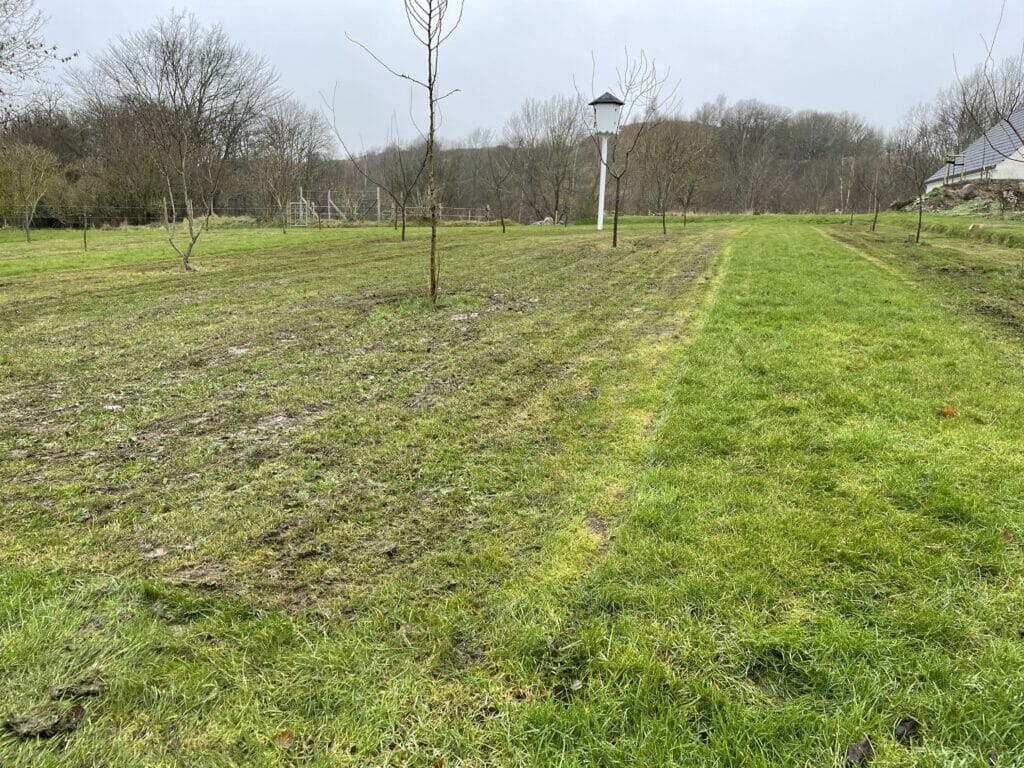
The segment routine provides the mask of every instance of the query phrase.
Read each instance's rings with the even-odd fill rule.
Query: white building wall
[[[950,184],[959,183],[962,181],[969,181],[979,179],[983,176],[981,171],[962,175],[958,173],[950,178]],[[943,179],[938,179],[940,180],[926,184],[926,193],[938,188],[944,186]]]
[[[991,171],[990,178],[999,179],[1019,180],[1024,179],[1024,149],[1019,149],[1008,158],[1004,159]]]
[[[1024,180],[1024,147],[1009,157],[1004,159],[984,173],[984,179],[1009,180]],[[983,171],[977,171],[963,175],[959,173],[950,176],[950,184],[980,179],[983,177]],[[943,179],[926,184],[926,192],[930,192],[935,189],[944,186]]]

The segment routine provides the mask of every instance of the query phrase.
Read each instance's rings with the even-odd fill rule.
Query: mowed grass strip
[[[931,226],[920,245],[907,241],[904,217],[892,214],[885,217],[875,233],[866,231],[865,221],[859,218],[854,227],[832,224],[824,230],[831,236],[857,249],[867,257],[889,266],[905,278],[926,291],[942,304],[956,310],[983,328],[988,327],[999,337],[1009,338],[1018,350],[1024,350],[1024,249],[992,243],[984,238],[1007,229],[1020,228],[1018,223],[990,223],[988,229],[969,231],[966,225],[950,216],[930,216]]]
[[[519,749],[490,728],[527,702],[552,695],[546,676],[520,686],[507,673],[521,668],[518,638],[544,637],[560,621],[580,579],[610,546],[656,417],[733,227],[699,225],[665,238],[648,226],[613,253],[604,240],[581,230],[445,231],[443,306],[432,312],[423,299],[423,233],[401,245],[386,231],[305,232],[266,238],[266,247],[240,250],[222,232],[210,232],[211,253],[193,276],[129,258],[112,246],[107,262],[68,265],[58,253],[51,273],[11,276],[0,309],[2,360],[3,589],[0,711],[18,714],[48,707],[47,690],[96,672],[110,689],[84,705],[88,717],[74,734],[46,742],[0,736],[0,755],[13,764],[267,764],[433,765],[436,760],[507,764]]]
[[[562,684],[553,694],[518,711],[507,727],[524,765],[681,765],[805,766],[842,764],[848,746],[869,735],[877,755],[871,765],[981,765],[993,754],[1010,766],[1023,759],[1024,663],[1024,437],[1024,373],[996,346],[917,289],[803,224],[785,221],[761,223],[735,242],[716,305],[692,349],[632,498],[633,510],[611,554],[581,587],[558,632],[534,644],[534,665],[523,664],[523,680],[547,673]],[[897,743],[893,727],[906,718],[921,724],[910,744]]]

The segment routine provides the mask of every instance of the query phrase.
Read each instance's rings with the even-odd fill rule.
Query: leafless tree
[[[687,214],[698,187],[706,181],[712,170],[714,157],[714,134],[708,127],[696,122],[685,121],[678,117],[665,120],[651,127],[646,137],[637,148],[643,187],[649,205],[661,213],[663,233],[667,233],[666,212],[671,205],[678,203],[682,206],[684,228],[687,221]]]
[[[84,159],[66,168],[58,197],[58,204],[51,210],[67,226],[81,226],[83,251],[88,251],[88,232],[93,214],[100,198],[103,181],[103,168],[95,159]]]
[[[3,208],[19,215],[27,241],[31,242],[31,226],[39,203],[46,194],[54,190],[59,179],[60,168],[56,157],[49,151],[33,145],[19,142],[8,142],[0,145],[0,194],[4,203]]]
[[[75,74],[75,87],[88,103],[124,105],[146,139],[145,147],[162,177],[166,192],[165,215],[168,241],[180,257],[185,271],[193,271],[190,260],[194,246],[207,226],[231,160],[250,142],[261,115],[277,101],[276,74],[265,60],[232,42],[220,26],[204,28],[193,14],[175,13],[146,30],[121,38],[95,59],[92,71]],[[185,222],[185,234],[179,230],[179,220]]]
[[[890,146],[883,150],[868,159],[868,164],[862,177],[869,186],[868,190],[868,198],[872,215],[871,223],[869,228],[872,233],[876,231],[881,205],[882,196],[890,194],[894,186],[898,181],[897,166]]]
[[[387,143],[382,151],[375,154],[367,153],[355,154],[346,142],[337,122],[336,98],[332,98],[328,105],[334,133],[351,165],[363,179],[385,193],[392,203],[395,228],[401,227],[400,240],[406,241],[407,211],[426,169],[427,163],[426,145],[404,145],[398,127],[397,117],[393,115]]]
[[[517,147],[516,173],[523,201],[534,217],[540,219],[550,218],[558,223],[566,214],[574,181],[576,156],[585,134],[582,97],[555,96],[545,101],[527,100],[507,124],[505,130],[506,142]]]
[[[662,110],[671,110],[675,100],[676,87],[669,84],[670,73],[660,74],[654,61],[642,49],[638,56],[632,56],[626,49],[623,67],[617,71],[617,94],[624,103],[619,116],[619,129],[611,140],[605,166],[614,183],[613,247],[617,247],[622,186],[636,152],[649,129],[662,120]],[[598,134],[593,134],[595,147],[599,146]]]
[[[503,234],[506,233],[505,199],[508,191],[507,186],[515,173],[517,155],[519,148],[513,141],[506,141],[495,144],[488,140],[485,145],[487,175],[490,183],[491,191],[494,196],[497,208],[497,212]]]
[[[844,215],[849,214],[849,225],[853,224],[854,213],[850,205],[852,195],[855,184],[859,184],[862,180],[857,173],[858,169],[855,157],[845,157],[839,157],[839,206],[837,210],[842,211]]]
[[[286,207],[290,198],[299,186],[308,186],[313,163],[330,149],[328,127],[319,113],[308,109],[296,101],[289,99],[273,106],[262,118],[255,143],[255,156],[251,161],[255,165],[261,185],[278,210],[283,231],[287,232],[288,217]]]
[[[723,115],[720,134],[723,153],[729,177],[734,185],[743,210],[756,213],[767,207],[770,198],[779,196],[780,191],[786,186],[792,167],[784,162],[781,149],[784,144],[789,114],[788,110],[756,101],[749,100],[739,102],[729,107]]]
[[[435,174],[438,118],[440,102],[455,93],[457,89],[441,93],[438,80],[440,52],[444,44],[457,29],[462,19],[463,7],[461,0],[454,5],[447,0],[403,0],[407,23],[415,39],[422,47],[426,56],[425,76],[415,76],[397,71],[365,45],[347,35],[348,39],[363,49],[389,73],[422,88],[427,96],[427,129],[424,137],[426,142],[425,153],[427,200],[431,229],[429,251],[429,282],[428,295],[432,305],[436,304],[439,287],[440,265],[437,249],[437,233],[439,222],[438,198]]]
[[[961,76],[955,60],[956,85],[938,95],[937,126],[948,148],[961,149],[996,125],[1002,125],[1017,138],[1020,144],[1024,144],[1024,132],[1010,118],[1024,107],[1024,41],[1016,55],[999,60],[994,53],[1004,19],[1007,2],[1003,0],[997,20],[990,37],[980,36],[985,56],[982,63],[965,76]],[[989,147],[994,155],[1006,159],[1014,155],[1005,155],[999,145],[989,140]]]
[[[46,19],[35,6],[35,0],[0,0],[0,124],[7,123],[15,114],[14,108],[16,103],[25,96],[25,84],[37,82],[42,71],[50,62],[57,60],[65,63],[75,55],[60,57],[56,47],[47,43],[42,34]]]
[[[895,187],[905,187],[908,183],[901,176],[905,176],[893,153],[894,148],[892,144],[871,153],[866,153],[855,158],[856,166],[850,179],[849,194],[866,202],[859,210],[865,210],[872,215],[868,231],[876,231],[883,196],[890,194]],[[853,224],[854,214],[857,209],[852,204],[849,209],[849,224]],[[922,163],[926,168],[928,163]]]
[[[910,111],[897,129],[893,132],[890,149],[893,171],[905,186],[915,190],[917,197],[918,222],[914,243],[919,243],[922,228],[924,200],[926,182],[940,162],[942,151],[938,143],[938,135],[929,109],[923,106]]]
[[[405,242],[408,217],[408,209],[420,187],[426,167],[427,159],[426,146],[422,144],[403,145],[396,121],[392,122],[392,139],[382,153],[383,167],[381,188],[385,190],[392,201],[394,206],[393,214],[395,226],[401,228],[401,240]]]

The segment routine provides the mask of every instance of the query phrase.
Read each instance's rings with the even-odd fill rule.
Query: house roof
[[[612,104],[620,106],[624,106],[624,102],[610,93],[606,92],[588,104],[592,106],[599,104]]]
[[[955,174],[969,174],[990,169],[1002,162],[1022,147],[1021,136],[1024,136],[1024,109],[999,122],[980,138],[970,144],[957,160],[951,171],[951,176]],[[946,172],[946,163],[925,181],[929,183],[944,180]]]

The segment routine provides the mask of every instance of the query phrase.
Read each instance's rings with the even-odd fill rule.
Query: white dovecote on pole
[[[600,169],[597,229],[603,231],[608,145],[608,138],[618,133],[620,115],[624,102],[607,91],[589,104],[594,109],[594,134],[600,138]]]

